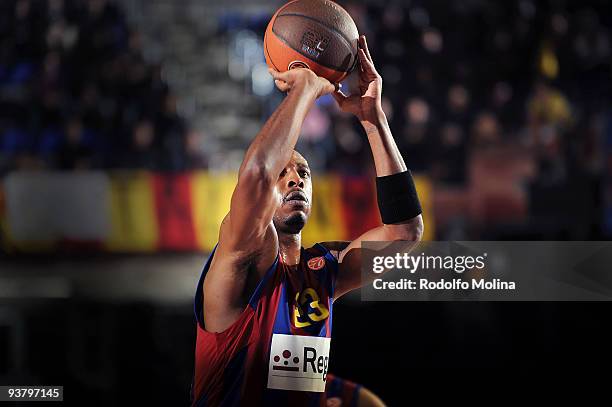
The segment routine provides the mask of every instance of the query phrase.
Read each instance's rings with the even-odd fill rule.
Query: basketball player
[[[422,237],[423,225],[420,206],[412,178],[396,146],[381,106],[382,79],[375,69],[364,36],[359,38],[359,94],[347,96],[328,81],[303,68],[282,72],[271,71],[277,87],[288,94],[248,148],[239,171],[238,181],[232,196],[230,210],[221,225],[218,244],[205,265],[198,285],[195,303],[197,330],[195,370],[192,392],[194,406],[324,406],[332,322],[332,302],[347,292],[369,283],[361,279],[361,241],[407,241],[409,246]],[[325,242],[306,249],[301,246],[301,231],[307,222],[312,206],[312,182],[307,160],[294,150],[304,118],[317,98],[326,94],[332,94],[342,110],[356,115],[363,126],[372,150],[377,177],[377,193],[382,225],[366,232],[350,243]]]

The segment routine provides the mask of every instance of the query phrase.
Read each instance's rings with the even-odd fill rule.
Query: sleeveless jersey
[[[332,324],[332,303],[338,264],[336,258],[320,243],[308,249],[301,248],[300,264],[296,267],[290,267],[284,264],[279,255],[259,283],[242,313],[232,325],[221,333],[212,333],[204,330],[203,313],[203,281],[212,261],[216,248],[207,261],[198,284],[195,299],[195,310],[197,326],[194,379],[192,385],[192,406],[325,406],[325,392]]]

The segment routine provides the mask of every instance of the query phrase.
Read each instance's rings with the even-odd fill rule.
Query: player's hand
[[[359,47],[358,51],[359,65],[359,92],[348,96],[339,90],[332,93],[341,110],[345,112],[354,114],[360,121],[374,123],[378,120],[382,111],[382,105],[381,101],[382,93],[382,78],[377,71],[375,67],[367,45],[366,37],[362,34],[359,39]]]
[[[273,78],[278,89],[282,92],[289,92],[295,88],[306,89],[311,89],[316,92],[317,98],[326,94],[332,93],[337,89],[334,85],[326,79],[318,76],[312,71],[306,68],[295,68],[282,73],[270,68],[269,71]]]

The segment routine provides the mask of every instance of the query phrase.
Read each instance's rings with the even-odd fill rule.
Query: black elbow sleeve
[[[376,184],[378,205],[382,220],[384,224],[393,224],[408,220],[420,215],[422,211],[415,185],[410,170],[388,176],[376,177]]]

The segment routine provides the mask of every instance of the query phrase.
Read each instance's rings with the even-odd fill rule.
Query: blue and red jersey
[[[332,324],[332,305],[338,264],[336,258],[320,243],[308,249],[302,248],[299,265],[292,267],[285,265],[279,255],[257,286],[244,310],[237,320],[223,332],[214,333],[204,330],[203,311],[203,282],[215,252],[211,254],[204,268],[198,284],[195,300],[195,311],[197,322],[194,381],[192,387],[192,406],[325,406],[325,394]]]
[[[328,405],[346,407],[357,407],[359,403],[359,393],[362,386],[349,380],[343,379],[329,373],[327,380],[326,387],[326,396],[328,403]]]

